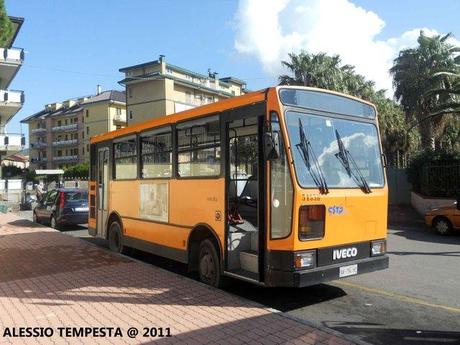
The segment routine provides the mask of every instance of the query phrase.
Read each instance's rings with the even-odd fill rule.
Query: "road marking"
[[[452,312],[456,313],[460,313],[460,308],[453,307],[432,303],[417,298],[400,295],[399,294],[383,290],[358,285],[353,283],[342,281],[335,281],[334,284],[355,288],[372,293],[389,297],[392,297],[405,302],[422,305],[435,308],[442,309]]]

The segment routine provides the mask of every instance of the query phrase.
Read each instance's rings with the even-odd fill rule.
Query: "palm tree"
[[[303,51],[299,54],[289,54],[289,61],[282,61],[282,65],[291,71],[292,75],[280,75],[279,80],[281,85],[297,85],[317,87],[345,93],[370,101],[376,105],[379,113],[379,119],[384,149],[391,162],[395,164],[401,163],[401,153],[413,151],[418,140],[414,131],[408,131],[406,122],[401,108],[396,102],[385,97],[385,90],[376,91],[374,82],[368,80],[363,76],[355,72],[354,66],[348,65],[341,65],[341,60],[338,55],[328,56],[324,53],[312,54]]]
[[[339,91],[343,90],[342,77],[342,73],[340,67],[341,58],[337,55],[329,56],[324,53],[314,54],[309,54],[303,51],[299,54],[290,53],[289,55],[290,61],[282,61],[282,65],[288,69],[293,73],[293,77],[288,75],[280,75],[279,80],[281,85],[298,85],[321,88]]]
[[[451,78],[438,72],[449,71],[456,69],[456,53],[460,51],[460,47],[455,47],[447,42],[451,34],[442,36],[438,35],[432,37],[426,36],[422,30],[418,39],[418,47],[401,51],[398,57],[394,60],[394,64],[390,71],[393,77],[393,82],[395,89],[395,98],[400,101],[406,116],[406,120],[418,123],[423,148],[436,148],[436,140],[445,128],[446,118],[441,115],[429,117],[434,112],[447,102],[448,96],[433,92],[433,90],[445,90],[451,88]]]

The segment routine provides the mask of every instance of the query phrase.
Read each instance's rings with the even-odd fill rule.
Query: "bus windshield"
[[[302,188],[316,188],[318,184],[305,165],[305,160],[302,156],[302,150],[297,149],[303,145],[302,141],[307,140],[312,152],[317,158],[318,169],[323,175],[328,188],[359,188],[363,189],[367,184],[369,188],[382,187],[384,183],[382,163],[377,129],[374,124],[323,116],[314,115],[306,113],[293,111],[286,111],[286,120],[293,154],[297,180]],[[303,140],[299,130],[300,122],[306,135]]]

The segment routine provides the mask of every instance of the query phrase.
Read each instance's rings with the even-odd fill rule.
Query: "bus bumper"
[[[389,264],[389,259],[387,255],[366,258],[333,265],[325,266],[307,270],[286,272],[287,271],[271,270],[267,272],[266,283],[268,286],[289,287],[305,287],[318,284],[329,281],[336,280],[341,278],[339,275],[340,267],[357,264],[357,274],[367,273],[388,268]]]

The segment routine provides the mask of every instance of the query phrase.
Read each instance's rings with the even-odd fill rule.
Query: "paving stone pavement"
[[[118,255],[80,240],[10,214],[0,214],[0,344],[18,343],[59,344],[131,344],[155,342],[161,344],[295,344],[353,344],[340,335],[321,330],[268,309],[260,305],[171,272]],[[42,327],[54,333],[49,337],[14,337],[13,331],[19,332],[21,327]],[[123,337],[95,336],[94,328],[101,332],[100,327],[120,328]],[[128,338],[129,327],[135,327],[140,331],[135,338]],[[69,336],[60,336],[72,331],[88,331],[87,337],[79,333]],[[158,337],[160,328],[164,335],[169,331],[172,337]],[[153,333],[144,337],[144,327]]]

